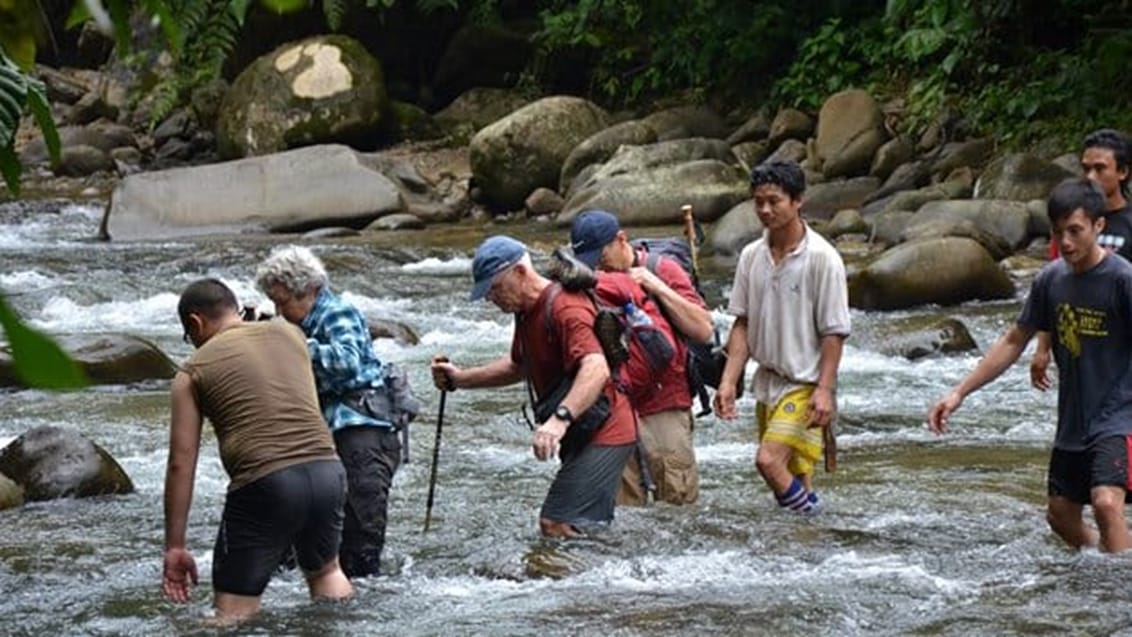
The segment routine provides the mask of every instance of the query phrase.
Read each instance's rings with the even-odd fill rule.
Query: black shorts
[[[1113,436],[1098,441],[1085,451],[1069,451],[1054,449],[1051,455],[1048,478],[1048,495],[1052,497],[1064,497],[1078,504],[1085,505],[1091,502],[1091,488],[1095,486],[1117,486],[1126,490],[1126,501],[1130,496],[1129,469],[1132,452],[1132,436]]]
[[[620,483],[620,478],[628,459],[635,448],[634,444],[607,446],[590,444],[585,446],[581,451],[563,462],[551,486],[541,509],[540,518],[562,523],[568,523],[582,530],[594,526],[608,524],[613,519],[616,496]]]
[[[338,459],[308,462],[281,469],[227,494],[222,519],[215,546],[212,571],[213,587],[218,592],[259,597],[286,553],[293,544],[298,565],[306,572],[318,571],[337,556],[342,529],[347,484],[345,471]]]

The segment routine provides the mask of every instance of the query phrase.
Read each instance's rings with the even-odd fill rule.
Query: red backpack
[[[635,403],[648,398],[659,388],[663,374],[673,365],[681,362],[676,355],[676,337],[669,323],[664,317],[659,306],[626,272],[597,272],[597,286],[586,291],[596,307],[595,327],[616,385]],[[554,287],[546,297],[545,315],[548,329],[552,327],[552,309],[554,300],[563,288],[555,282]],[[626,310],[629,303],[633,313],[627,314]]]

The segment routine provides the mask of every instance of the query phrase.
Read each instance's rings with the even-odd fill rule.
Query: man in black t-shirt
[[[1085,524],[1082,515],[1084,505],[1092,504],[1102,550],[1116,552],[1132,547],[1124,514],[1132,449],[1132,263],[1113,256],[1097,242],[1105,228],[1104,197],[1099,187],[1091,180],[1073,179],[1058,185],[1048,199],[1048,214],[1061,248],[1061,258],[1046,265],[1032,283],[1030,294],[1018,319],[963,381],[930,408],[928,427],[937,434],[946,431],[948,418],[967,395],[999,376],[1017,360],[1036,331],[1051,333],[1059,375],[1058,422],[1048,475],[1048,522],[1056,533],[1075,549],[1098,544],[1098,533]]]
[[[1084,140],[1081,161],[1082,170],[1085,176],[1100,186],[1105,198],[1105,227],[1096,242],[1109,252],[1118,254],[1127,260],[1132,261],[1132,209],[1127,200],[1132,143],[1124,133],[1113,129],[1101,129],[1089,134]],[[1037,342],[1037,347],[1030,366],[1031,383],[1034,387],[1044,391],[1052,387],[1047,372],[1050,361],[1050,337],[1048,333],[1039,332]],[[1051,239],[1049,246],[1049,256],[1051,260],[1059,258],[1059,246],[1056,240]]]

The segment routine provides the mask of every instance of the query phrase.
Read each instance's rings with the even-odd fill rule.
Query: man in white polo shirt
[[[836,407],[837,376],[844,340],[850,333],[847,285],[843,262],[834,247],[805,223],[801,215],[806,177],[795,162],[771,161],[753,168],[750,178],[755,211],[765,229],[762,238],[744,248],[738,261],[728,311],[736,317],[727,342],[728,360],[715,399],[716,414],[728,420],[737,417],[735,389],[749,357],[759,365],[753,382],[759,441],[755,465],[782,507],[801,513],[817,512],[819,501],[812,484],[813,467],[823,452],[823,428],[831,426]]]

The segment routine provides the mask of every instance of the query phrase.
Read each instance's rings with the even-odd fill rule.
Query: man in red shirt
[[[627,272],[661,307],[664,314],[674,329],[696,342],[709,342],[714,334],[711,315],[684,268],[671,259],[660,257],[654,272],[646,267],[648,251],[633,246],[614,215],[602,210],[587,210],[577,216],[571,228],[571,243],[577,258],[591,268],[614,272]],[[690,504],[697,500],[699,492],[698,474],[692,440],[693,418],[691,409],[693,400],[687,377],[687,348],[683,340],[677,338],[674,361],[653,391],[644,396],[634,396],[634,406],[641,417],[640,438],[647,459],[646,464],[656,484],[656,499],[674,504]],[[626,466],[618,496],[618,504],[641,505],[647,503],[647,494],[641,485],[639,460],[631,460]]]
[[[543,535],[553,537],[576,537],[588,528],[612,522],[618,479],[636,441],[632,409],[627,398],[615,389],[601,345],[594,332],[595,306],[586,295],[563,290],[556,293],[548,309],[547,297],[553,292],[552,283],[533,268],[527,246],[508,236],[490,236],[476,250],[472,266],[474,285],[470,300],[488,299],[502,311],[515,314],[515,326],[510,353],[486,364],[463,369],[438,356],[432,363],[433,381],[439,389],[498,387],[526,380],[551,415],[535,428],[532,445],[535,456],[542,461],[558,455],[563,462],[540,510],[539,528]]]

